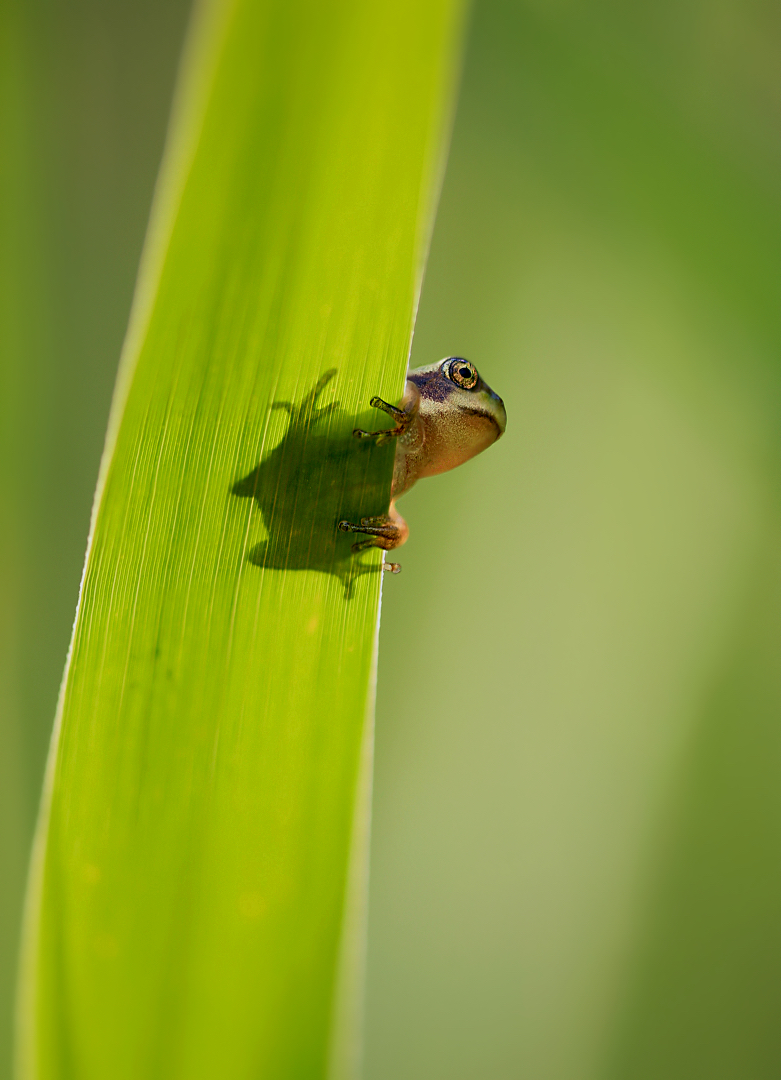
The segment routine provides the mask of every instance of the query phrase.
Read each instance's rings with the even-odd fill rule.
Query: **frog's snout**
[[[491,414],[497,425],[499,432],[498,438],[505,432],[507,419],[505,406],[503,401],[500,396],[490,389],[488,392],[490,400],[491,410]]]

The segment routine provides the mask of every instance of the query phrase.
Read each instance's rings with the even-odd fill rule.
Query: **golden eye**
[[[469,362],[461,358],[454,357],[449,359],[443,366],[443,373],[459,386],[465,389],[470,390],[476,386],[479,377],[476,368]]]

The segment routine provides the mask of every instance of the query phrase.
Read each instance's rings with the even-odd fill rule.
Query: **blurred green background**
[[[412,528],[401,577],[386,581],[380,659],[367,1007],[366,1080],[727,1080],[781,1076],[781,722],[781,520],[779,501],[781,166],[778,8],[744,0],[680,0],[644,5],[558,0],[477,0],[466,50],[462,91],[414,344],[413,364],[456,353],[473,360],[508,405],[508,434],[494,449],[452,474],[422,483],[400,505]],[[74,607],[108,405],[162,142],[187,8],[186,0],[8,0],[4,9],[1,304],[3,322],[0,739],[3,1062],[7,1062],[13,968],[26,854]]]

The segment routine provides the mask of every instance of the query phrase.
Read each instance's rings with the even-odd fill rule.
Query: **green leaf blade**
[[[335,515],[349,481],[371,500],[388,500],[391,455],[349,442],[349,432],[373,394],[397,399],[402,389],[459,17],[458,5],[445,0],[381,11],[350,1],[297,8],[239,2],[205,9],[190,47],[122,370],[60,717],[28,920],[21,1075],[27,1077],[315,1077],[327,1074],[343,931],[349,861],[366,739],[381,576],[378,552],[363,557],[368,572],[345,580],[350,538],[335,534]],[[341,470],[316,469],[308,486],[281,464],[271,468],[267,501],[237,498],[230,489],[262,461],[282,460],[292,445],[311,462],[325,443],[341,448]],[[339,410],[300,427],[298,444],[277,401],[301,402],[327,368],[338,369],[320,402],[341,401]],[[284,556],[256,566],[249,556],[265,540]]]

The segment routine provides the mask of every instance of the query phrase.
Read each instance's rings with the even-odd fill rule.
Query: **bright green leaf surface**
[[[349,537],[334,534],[338,517],[379,507],[389,491],[389,455],[352,442],[348,433],[372,394],[397,399],[402,387],[439,155],[459,12],[451,0],[377,8],[350,0],[297,6],[240,1],[203,7],[190,42],[122,368],[60,718],[30,907],[23,1003],[23,1077],[312,1077],[348,1074],[349,1039],[343,1041],[345,971],[361,927],[357,909],[345,923],[351,842],[365,823],[365,768],[380,582],[378,553],[362,556],[368,573],[349,575]],[[341,401],[339,412],[290,418],[272,402],[301,402],[326,369],[338,371],[318,404]],[[257,500],[235,498],[230,489],[263,461]],[[360,896],[362,849],[357,844],[352,873]]]

